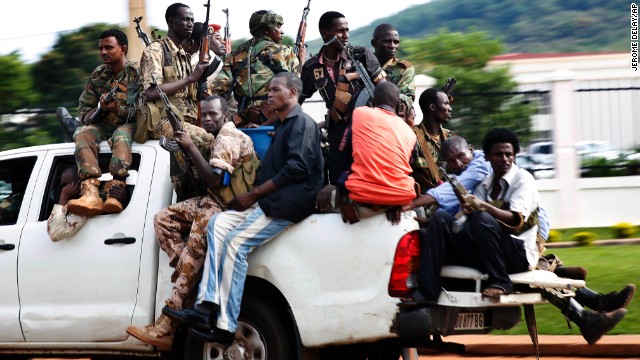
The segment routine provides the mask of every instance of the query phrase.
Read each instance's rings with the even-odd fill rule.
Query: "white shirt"
[[[487,176],[475,190],[474,195],[479,198],[487,202],[494,200],[502,200],[509,203],[509,211],[520,213],[523,217],[523,221],[526,221],[532,212],[539,207],[540,199],[536,182],[532,175],[527,171],[518,167],[514,163],[509,172],[502,177],[499,182],[502,189],[497,199],[492,199],[491,196],[494,173]],[[518,235],[511,235],[511,236],[524,241],[527,260],[530,266],[534,268],[538,262],[539,255],[536,239],[538,225],[536,225]]]

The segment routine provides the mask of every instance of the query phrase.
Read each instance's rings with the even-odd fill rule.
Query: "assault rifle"
[[[307,17],[309,13],[310,9],[310,0],[308,0],[307,6],[303,9],[303,13],[302,17],[297,34],[294,50],[298,58],[300,63],[299,68],[301,70],[303,65],[306,60],[310,58],[311,54],[307,50],[307,44],[306,46],[305,41],[307,22]]]
[[[141,28],[140,23],[143,18],[141,15],[140,17],[134,18],[133,22],[137,23],[136,24],[136,28],[135,28],[139,38],[144,42],[145,46],[149,46],[151,42],[148,36]]]
[[[174,133],[178,131],[183,131],[182,122],[174,111],[173,106],[170,102],[166,94],[161,90],[159,84],[158,86],[156,75],[152,75],[152,84],[154,84],[162,101],[170,124]],[[162,148],[170,152],[178,152],[183,156],[176,156],[180,167],[183,172],[187,172],[190,168],[191,158],[174,140],[169,140],[164,136],[160,136],[159,143]]]
[[[107,104],[115,100],[115,95],[119,88],[118,80],[115,80],[112,84],[112,88],[106,95],[104,99],[104,103]],[[85,125],[89,125],[94,123],[98,118],[102,111],[101,103],[99,99],[98,104],[96,111],[87,119],[84,122]]]
[[[446,94],[450,102],[451,103],[452,103],[454,98],[453,99],[452,92],[454,87],[456,83],[456,82],[455,78],[449,78],[446,84],[442,87],[442,91]]]
[[[209,23],[210,0],[204,5],[207,8],[205,21],[202,25],[203,31],[200,43],[199,56],[199,63],[205,62],[209,64],[211,57],[209,53],[210,39],[208,23]],[[202,122],[201,118],[202,114],[201,105],[201,101],[207,96],[206,92],[207,84],[207,75],[203,74],[197,82],[197,93],[196,97],[198,113],[197,114],[196,125],[202,128]]]
[[[231,37],[229,22],[229,10],[227,7],[226,9],[222,9],[222,12],[226,14],[226,23],[224,29],[224,36],[223,43],[224,41],[225,52],[227,55],[231,53],[232,49],[231,44],[231,40],[230,35]]]
[[[475,210],[480,211],[481,209],[477,203],[473,199],[462,184],[458,181],[455,175],[448,175],[445,168],[441,167],[439,172],[442,174],[442,178],[450,184],[452,188],[454,193],[458,199],[461,204],[467,203],[471,205]],[[467,217],[462,211],[455,215],[456,219],[453,224],[452,230],[455,234],[461,231],[465,221],[466,221]]]
[[[333,37],[323,45],[327,46],[336,41],[339,43],[342,49],[346,54],[349,59],[355,67],[356,71],[363,82],[366,90],[370,98],[372,98],[374,94],[375,86],[367,72],[362,63],[355,59],[347,47],[342,42],[337,39],[337,36],[333,36]],[[358,106],[357,102],[355,106]]]

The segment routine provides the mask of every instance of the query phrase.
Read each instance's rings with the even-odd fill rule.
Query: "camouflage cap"
[[[251,35],[255,37],[262,31],[264,30],[276,28],[283,25],[283,17],[277,14],[270,10],[260,10],[253,13],[250,18],[249,25]]]

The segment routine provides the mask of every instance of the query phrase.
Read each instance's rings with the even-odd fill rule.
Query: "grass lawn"
[[[565,265],[579,265],[588,268],[587,286],[594,291],[604,293],[621,289],[627,284],[632,283],[640,287],[640,245],[622,245],[618,246],[594,246],[553,249],[548,249],[547,253],[554,253],[560,257]],[[535,306],[539,334],[580,334],[579,330],[572,322],[573,332],[568,328],[565,320],[559,309],[549,304]],[[628,312],[623,320],[608,334],[640,334],[640,296],[638,292],[628,307]],[[528,334],[523,315],[520,324],[512,329],[505,331],[495,331],[491,334]]]

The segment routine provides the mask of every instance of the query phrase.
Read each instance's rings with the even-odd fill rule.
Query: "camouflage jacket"
[[[387,80],[397,85],[400,90],[401,96],[401,100],[406,104],[408,108],[412,107],[415,100],[415,91],[416,87],[415,82],[415,69],[409,61],[405,60],[398,60],[397,58],[393,57],[382,66],[387,75]]]
[[[249,107],[260,107],[266,104],[266,98],[269,83],[276,73],[284,71],[292,72],[299,76],[299,61],[290,46],[276,43],[267,37],[250,39],[241,45],[226,57],[223,67],[213,82],[210,88],[211,92],[226,97],[232,92],[239,105],[239,111],[245,112]],[[265,97],[260,99],[252,100],[257,97]],[[248,76],[250,70],[251,76]]]
[[[155,75],[159,85],[165,83],[171,83],[185,78],[190,75],[193,70],[191,63],[191,56],[185,52],[182,48],[178,48],[171,39],[167,37],[163,37],[146,47],[143,52],[141,59],[141,74],[144,90],[148,89],[152,83],[152,75]],[[171,103],[177,107],[183,115],[186,122],[195,124],[197,116],[196,84],[191,84],[178,90],[175,94],[168,96]]]
[[[140,91],[139,68],[138,64],[133,62],[127,61],[123,70],[115,75],[107,65],[103,64],[97,67],[90,76],[79,99],[79,120],[84,123],[91,110],[96,109],[102,95],[109,92],[112,88],[114,81],[118,81],[119,90],[116,93],[116,101],[118,105],[118,112],[102,112],[98,117],[98,121],[102,121],[117,125],[131,121],[135,121],[135,111],[136,101]]]
[[[413,171],[412,175],[416,181],[420,186],[420,191],[423,193],[432,188],[437,186],[441,177],[441,173],[436,174],[432,174],[429,164],[431,159],[433,159],[432,168],[434,165],[437,170],[440,165],[439,157],[442,142],[449,137],[455,135],[452,131],[441,127],[439,137],[431,137],[422,124],[418,124],[415,128],[418,139],[414,156],[411,164]],[[426,144],[431,155],[430,157],[423,152],[428,150],[423,148],[423,144]],[[423,138],[421,132],[426,135]]]

